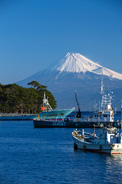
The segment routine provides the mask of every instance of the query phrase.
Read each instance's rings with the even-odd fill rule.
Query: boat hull
[[[71,121],[67,119],[61,120],[50,120],[38,119],[34,119],[33,121],[35,129],[36,128],[44,128],[48,127],[47,128],[51,127],[51,128],[55,127],[59,127],[62,128],[60,127],[71,128],[94,128],[94,124],[95,126],[95,128],[101,128],[102,123],[101,125],[101,123],[97,123],[95,124],[92,122],[81,122]],[[111,122],[106,122],[106,125],[110,123]]]
[[[43,120],[48,119],[58,119],[56,118],[61,119],[63,119],[72,112],[74,111],[74,108],[70,109],[68,109],[58,110],[44,111],[41,112],[39,118],[41,119],[45,119]]]
[[[93,128],[94,126],[94,124],[93,123],[85,122],[75,122],[66,120],[62,121],[58,120],[47,120],[35,119],[33,120],[34,126],[34,128],[44,128],[48,127],[47,128],[51,127],[51,128],[55,127],[59,127],[59,128],[63,127],[68,128]],[[100,125],[96,125],[97,128],[100,128]]]

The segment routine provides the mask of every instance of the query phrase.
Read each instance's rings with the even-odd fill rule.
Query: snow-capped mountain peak
[[[78,53],[67,53],[65,57],[60,60],[59,63],[52,69],[58,71],[60,75],[63,72],[81,73],[82,71],[82,73],[91,72],[95,74],[101,75],[105,75],[111,78],[116,78],[120,80],[122,80],[122,74],[120,74],[104,67],[99,64],[94,62],[90,60],[84,56]]]
[[[58,108],[70,108],[74,106],[76,106],[74,95],[75,90],[78,90],[79,97],[78,97],[81,109],[84,110],[91,110],[96,102],[100,100],[101,98],[100,92],[101,90],[101,76],[102,76],[105,88],[105,93],[107,93],[112,90],[114,93],[115,97],[114,102],[115,107],[120,107],[120,103],[122,91],[122,74],[115,72],[104,67],[99,64],[92,61],[88,59],[82,55],[77,53],[67,53],[65,57],[58,61],[54,68],[53,68],[51,64],[47,69],[43,70],[41,70],[33,75],[17,83],[18,84],[24,87],[27,87],[29,82],[33,81],[37,81],[42,85],[46,85],[48,88],[53,94],[54,95],[58,105]]]

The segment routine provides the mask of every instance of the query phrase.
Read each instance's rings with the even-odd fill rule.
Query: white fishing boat
[[[97,111],[96,109],[92,114],[93,115],[91,115],[87,117],[83,117],[81,112],[80,109],[77,97],[77,93],[75,96],[76,96],[76,100],[78,108],[78,112],[76,113],[76,117],[73,121],[75,125],[77,122],[77,128],[83,128],[90,127],[94,127],[94,124],[99,127],[101,127],[107,124],[111,124],[111,122],[114,126],[119,127],[120,127],[120,123],[119,122],[115,122],[114,119],[114,108],[113,110],[112,105],[113,94],[112,92],[105,94],[103,88],[103,80],[101,83],[101,90],[102,98],[101,103]]]
[[[115,127],[103,127],[102,130],[101,134],[97,136],[94,131],[92,134],[84,132],[84,129],[81,130],[83,131],[78,131],[77,129],[72,132],[72,136],[74,141],[74,149],[79,149],[92,151],[96,152],[100,152],[114,154],[122,154],[122,130],[121,128],[121,133],[119,133],[117,128]],[[121,115],[122,113],[122,100],[121,102]],[[122,124],[122,116],[121,118],[121,126]]]
[[[96,134],[92,134],[84,133],[84,129],[82,129],[82,134],[81,132],[76,130],[72,132],[72,136],[74,140],[74,149],[79,149],[92,151],[97,152],[101,152],[113,154],[122,154],[122,135],[117,132],[117,128],[116,127],[110,128],[105,127],[104,129],[103,127],[103,131],[100,135],[96,136]]]
[[[87,118],[87,121],[95,124],[98,123],[110,123],[114,122],[114,111],[112,107],[112,101],[111,103],[112,97],[110,94],[109,92],[109,94],[105,94],[102,96],[101,107],[100,105],[99,110],[94,111],[92,115]],[[83,121],[85,120],[81,117],[81,119],[79,120]]]

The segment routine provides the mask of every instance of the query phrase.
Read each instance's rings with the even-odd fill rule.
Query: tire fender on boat
[[[99,149],[102,150],[102,145],[101,146],[100,144]]]
[[[86,149],[86,145],[83,145],[83,149]]]
[[[77,144],[74,142],[74,150],[77,150],[78,148]]]

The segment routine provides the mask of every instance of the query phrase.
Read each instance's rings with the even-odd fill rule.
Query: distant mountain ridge
[[[110,90],[115,91],[118,95],[118,88],[120,93],[121,91],[122,93],[122,74],[113,71],[104,67],[99,64],[92,61],[82,55],[78,53],[67,53],[57,64],[56,66],[46,69],[35,74],[17,83],[18,84],[22,86],[27,86],[27,83],[33,80],[35,80],[44,85],[47,85],[49,90],[51,91],[56,98],[58,105],[59,108],[67,108],[71,107],[76,106],[76,104],[74,96],[75,90],[77,90],[79,95],[80,105],[81,103],[82,110],[88,110],[93,107],[93,106],[96,102],[97,101],[101,99],[100,92],[101,79],[103,79],[106,92]],[[116,99],[115,105],[119,107],[119,102],[121,95],[120,94],[116,97],[115,101]]]

